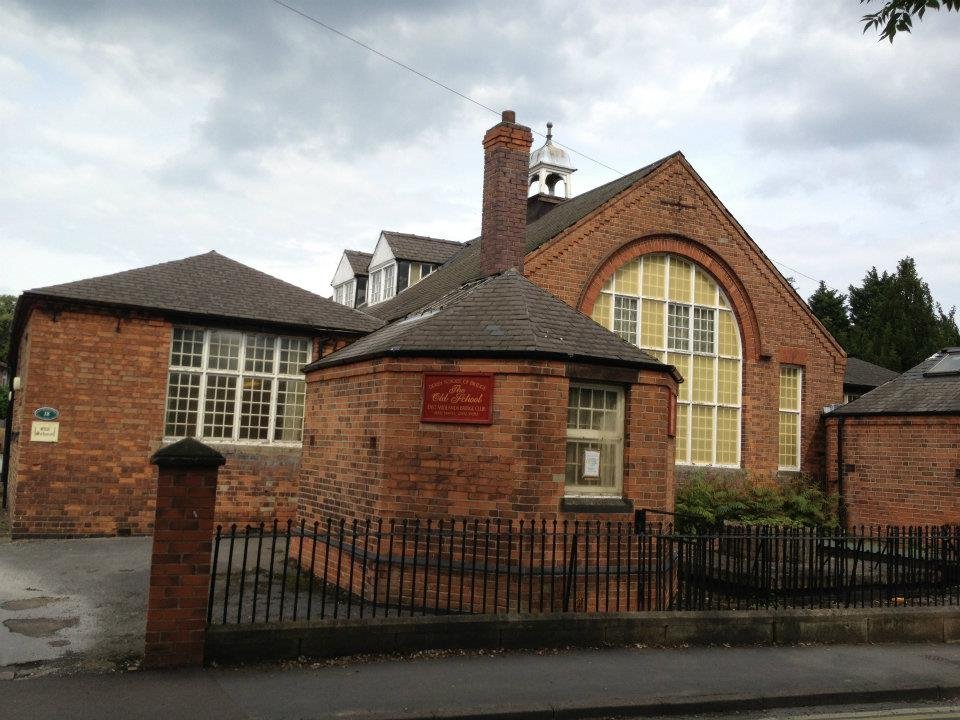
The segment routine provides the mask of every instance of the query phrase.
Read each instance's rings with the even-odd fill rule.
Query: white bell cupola
[[[562,182],[563,186],[562,198],[572,198],[571,175],[577,170],[572,165],[568,153],[562,148],[554,145],[552,133],[553,122],[548,122],[546,140],[543,146],[533,152],[530,157],[529,176],[529,186],[538,185],[538,194],[558,197],[557,185]]]

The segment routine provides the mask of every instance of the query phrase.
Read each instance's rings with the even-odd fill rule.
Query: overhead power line
[[[271,0],[272,2],[305,19],[339,36],[417,76],[465,100],[494,115],[499,117],[501,113],[493,108],[423,72],[377,49],[282,0]],[[596,164],[622,177],[625,173],[587,154],[572,147],[553,140],[554,144]],[[771,257],[771,261],[805,278],[818,283],[822,281],[787,265]],[[536,130],[531,130],[535,134],[546,139],[546,134]]]
[[[325,29],[402,68],[435,85],[499,117],[500,112],[460,91],[376,49],[356,38],[281,0],[271,0],[276,4]],[[625,173],[587,154],[554,140],[554,144],[567,150],[613,172],[622,177]],[[531,130],[534,134],[546,138],[545,134],[536,130]]]

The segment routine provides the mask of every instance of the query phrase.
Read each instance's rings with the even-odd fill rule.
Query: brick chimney
[[[530,128],[515,123],[515,112],[507,110],[502,112],[502,121],[488,130],[484,137],[484,174],[482,220],[480,247],[482,273],[487,276],[515,267],[522,273],[525,250],[525,236],[527,205],[529,157],[533,138]]]

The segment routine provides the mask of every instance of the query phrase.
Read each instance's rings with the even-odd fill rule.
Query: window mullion
[[[206,402],[206,390],[208,370],[209,356],[210,330],[203,330],[203,344],[201,374],[199,406],[195,430],[195,436],[202,439],[203,437]]]
[[[270,380],[271,384],[270,395],[270,408],[269,413],[267,442],[273,442],[275,438],[276,409],[279,390],[279,382],[277,378],[279,377],[280,366],[279,362],[280,358],[279,354],[281,341],[277,336],[274,340],[274,377]]]
[[[234,405],[234,420],[231,435],[231,439],[236,443],[239,439],[239,430],[241,423],[241,416],[244,372],[247,340],[248,338],[246,333],[241,333],[240,342],[238,352],[238,358],[236,374],[236,383]]]

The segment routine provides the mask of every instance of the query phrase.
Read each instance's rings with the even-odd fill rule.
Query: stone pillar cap
[[[151,456],[150,462],[161,467],[219,467],[226,463],[225,457],[216,450],[193,438],[185,438],[159,450]]]

